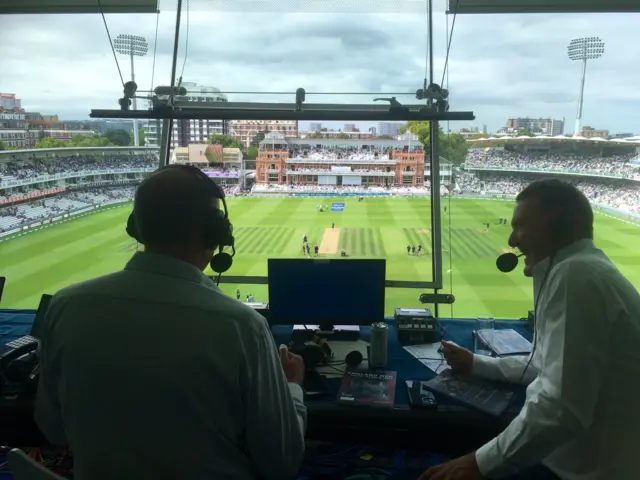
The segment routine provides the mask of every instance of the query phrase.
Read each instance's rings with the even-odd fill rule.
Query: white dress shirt
[[[41,360],[42,370],[36,403],[36,421],[44,434],[54,444],[68,444],[74,455],[74,477],[79,480],[147,479],[232,480],[293,478],[303,458],[306,415],[301,387],[286,382],[275,343],[264,319],[254,310],[222,293],[213,282],[194,266],[169,257],[137,252],[122,271],[67,288],[57,293],[49,306]]]
[[[640,472],[640,295],[600,249],[595,248],[591,240],[581,240],[558,252],[554,259],[546,283],[540,288],[550,260],[545,260],[534,267],[534,290],[540,297],[536,320],[535,353],[522,382],[528,384],[525,405],[513,422],[497,437],[476,451],[476,458],[481,473],[488,478],[499,478],[540,462],[564,480],[638,480]],[[473,366],[474,374],[491,379],[518,382],[529,357],[492,358],[475,355]]]

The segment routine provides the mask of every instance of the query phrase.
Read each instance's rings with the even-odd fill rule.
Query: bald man
[[[203,272],[217,246],[207,244],[204,226],[213,215],[220,215],[221,189],[194,167],[172,166],[159,170],[143,181],[136,191],[133,218],[145,252],[136,252],[122,271],[65,288],[55,295],[48,310],[42,346],[41,375],[36,404],[36,421],[47,438],[54,444],[69,445],[74,454],[74,475],[75,479],[110,480],[114,478],[277,479],[294,477],[303,457],[306,414],[301,386],[304,370],[302,359],[283,348],[278,351],[265,320],[251,308],[221,292]]]

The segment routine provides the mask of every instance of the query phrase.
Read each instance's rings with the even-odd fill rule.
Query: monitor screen
[[[386,259],[268,259],[269,310],[272,324],[320,324],[329,323],[333,325],[367,325],[384,319]]]
[[[36,338],[40,339],[44,332],[44,323],[45,317],[52,295],[43,294],[40,301],[34,320],[31,330],[30,335]]]

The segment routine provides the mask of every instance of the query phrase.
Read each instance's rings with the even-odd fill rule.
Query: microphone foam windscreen
[[[497,258],[496,263],[497,268],[502,272],[506,273],[510,272],[514,270],[518,264],[518,256],[513,253],[504,253]]]

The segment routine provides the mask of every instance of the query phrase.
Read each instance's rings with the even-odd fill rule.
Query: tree
[[[46,137],[35,143],[35,148],[62,148],[70,146],[68,142],[51,137]]]
[[[0,140],[0,151],[7,150],[16,150],[20,148],[8,146],[7,144]]]
[[[441,131],[439,135],[440,142],[439,155],[445,158],[454,165],[459,165],[465,162],[468,151],[468,144],[465,138],[461,135],[457,133],[445,134]]]
[[[307,138],[317,139],[321,139],[324,138],[323,132],[317,131],[311,134],[307,135]]]
[[[349,139],[351,138],[347,133],[341,132],[336,135],[337,140],[338,139]]]
[[[464,162],[468,151],[468,145],[464,137],[457,133],[447,134],[440,128],[438,137],[439,139],[439,155],[445,158],[455,165],[459,165]],[[400,133],[410,132],[417,136],[419,140],[425,147],[425,151],[429,151],[430,131],[430,123],[427,121],[409,121],[400,129]]]
[[[248,158],[253,159],[257,158],[259,151],[257,147],[252,146],[247,149],[246,156]]]
[[[117,146],[130,146],[130,133],[123,129],[116,129],[114,130],[107,130],[104,136],[109,142]]]
[[[408,121],[404,126],[400,128],[399,133],[405,133],[408,131],[417,136],[419,140],[422,144],[426,146],[429,144],[430,134],[430,122],[426,121]]]
[[[114,145],[105,137],[85,137],[76,141],[72,141],[72,145],[68,146],[85,147],[95,147],[110,146]]]
[[[252,139],[250,143],[251,148],[252,147],[259,148],[259,144],[263,141],[266,135],[270,131],[266,130],[265,131],[261,131],[256,134]]]
[[[518,131],[518,136],[524,136],[531,137],[535,136],[528,130],[526,129],[522,129]]]
[[[231,135],[222,134],[212,134],[209,140],[209,144],[218,145],[222,145],[223,148],[238,148],[244,150],[242,143]]]
[[[144,128],[139,128],[138,131],[138,135],[139,139],[137,147],[138,146],[144,146],[146,143],[146,137]],[[129,145],[134,145],[134,141],[135,141],[133,132],[132,131],[129,135]]]
[[[378,138],[376,139],[383,139],[394,140],[395,138],[391,135],[381,135],[376,137]]]

